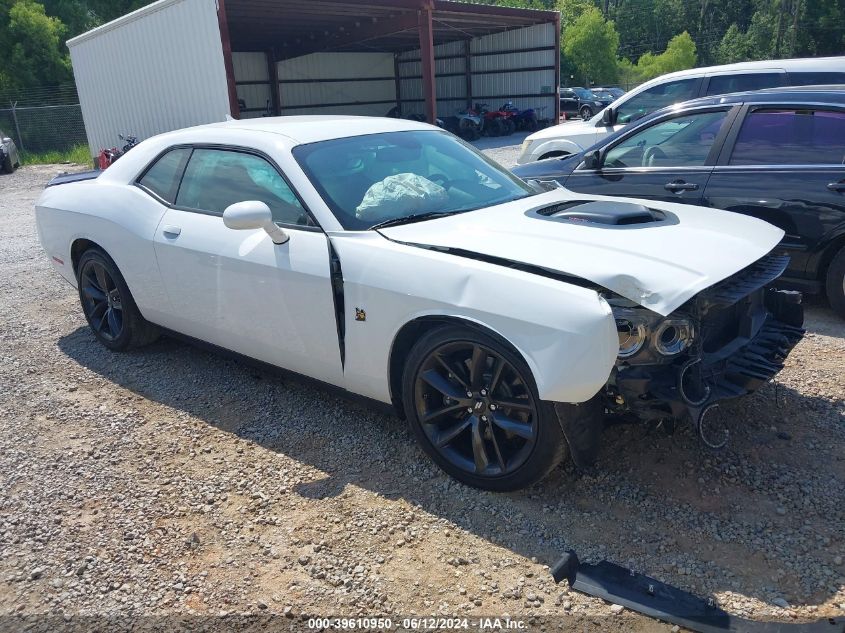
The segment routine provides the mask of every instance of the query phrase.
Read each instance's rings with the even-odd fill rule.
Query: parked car
[[[75,286],[94,338],[113,351],[150,343],[162,331],[180,334],[318,380],[389,406],[406,417],[423,448],[447,473],[470,485],[497,490],[518,489],[545,476],[568,452],[580,467],[595,457],[604,411],[641,420],[691,419],[707,443],[723,442],[716,408],[721,400],[751,392],[781,369],[786,354],[802,336],[799,295],[768,289],[786,264],[775,250],[784,232],[756,218],[665,202],[644,206],[616,199],[537,191],[449,133],[419,122],[361,117],[282,117],[220,123],[166,134],[144,141],[100,175],[71,175],[54,180],[36,203],[39,238],[56,271]]]
[[[20,167],[20,158],[18,150],[13,139],[0,130],[0,172],[12,173],[16,167]]]
[[[792,255],[785,282],[809,291],[825,291],[833,308],[845,318],[845,123],[845,86],[782,88],[699,99],[658,111],[578,154],[520,166],[514,171],[523,178],[554,181],[578,193],[626,196],[707,206],[758,217],[785,230],[784,245]]]
[[[822,58],[749,62],[704,68],[698,68],[667,74],[652,80],[630,91],[586,121],[573,124],[552,126],[530,135],[524,142],[517,163],[522,164],[552,157],[578,153],[627,124],[663,107],[698,97],[773,87],[828,84],[845,84],[845,57]]]
[[[592,117],[594,113],[599,111],[605,107],[610,101],[601,99],[595,95],[588,89],[581,87],[576,87],[572,88],[560,88],[560,107],[561,115],[565,118],[572,116],[576,116],[586,120]]]
[[[607,102],[609,104],[625,94],[625,91],[620,88],[614,87],[610,87],[606,88],[602,87],[595,87],[590,90],[603,102]]]

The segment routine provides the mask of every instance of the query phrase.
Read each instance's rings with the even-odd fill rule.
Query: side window
[[[158,159],[145,173],[138,183],[171,204],[175,201],[180,179],[186,163],[191,153],[191,148],[179,148],[170,151]]]
[[[718,95],[776,87],[782,85],[784,76],[783,73],[775,72],[768,72],[764,73],[751,73],[743,74],[710,76],[706,95]]]
[[[730,165],[841,165],[845,159],[845,111],[783,108],[785,109],[760,109],[750,112],[743,123],[735,144],[730,161]]]
[[[209,149],[195,149],[184,175],[176,202],[181,207],[200,210],[221,215],[228,206],[242,201],[262,201],[270,207],[275,222],[288,224],[311,225],[311,221],[298,199],[274,167],[260,156],[236,151]]]
[[[794,86],[815,85],[824,85],[845,84],[845,72],[789,72],[790,85]]]
[[[691,78],[661,84],[648,89],[634,96],[618,106],[617,111],[617,123],[626,124],[666,106],[688,100],[695,97],[700,78]]]
[[[693,167],[704,166],[711,149],[727,115],[727,110],[714,112],[703,112],[677,117],[659,122],[636,132],[609,150],[605,157],[604,166],[610,168],[641,167]]]

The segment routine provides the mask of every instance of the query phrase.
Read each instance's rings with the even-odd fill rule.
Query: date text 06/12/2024
[[[428,617],[402,618],[400,627],[404,630],[525,630],[526,626],[525,621],[504,617],[480,618],[476,619],[460,618]],[[365,618],[310,618],[307,623],[309,629],[322,630],[332,629],[339,630],[391,630],[400,624],[398,620],[395,624],[391,618]]]

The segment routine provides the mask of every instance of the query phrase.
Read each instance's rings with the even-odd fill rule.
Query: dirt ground
[[[845,327],[819,299],[809,301],[806,335],[777,381],[733,407],[734,426],[727,449],[709,452],[686,427],[672,435],[633,426],[608,429],[596,473],[582,476],[566,465],[531,490],[510,494],[483,493],[455,483],[433,466],[416,446],[404,423],[311,386],[167,339],[130,354],[114,354],[99,346],[86,328],[75,291],[55,274],[37,242],[32,205],[46,182],[62,167],[27,167],[0,181],[0,630],[108,630],[118,630],[121,622],[173,629],[179,616],[207,630],[232,630],[233,617],[258,614],[278,628],[308,629],[310,617],[383,616],[397,626],[408,616],[447,616],[470,619],[507,615],[538,630],[668,631],[672,628],[554,584],[547,569],[565,549],[574,549],[584,561],[611,560],[715,600],[731,614],[754,619],[808,620],[845,614]]]

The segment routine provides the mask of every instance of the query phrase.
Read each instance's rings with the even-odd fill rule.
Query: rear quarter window
[[[170,204],[174,204],[184,168],[191,153],[191,148],[177,148],[166,153],[150,166],[137,183],[155,194]]]

